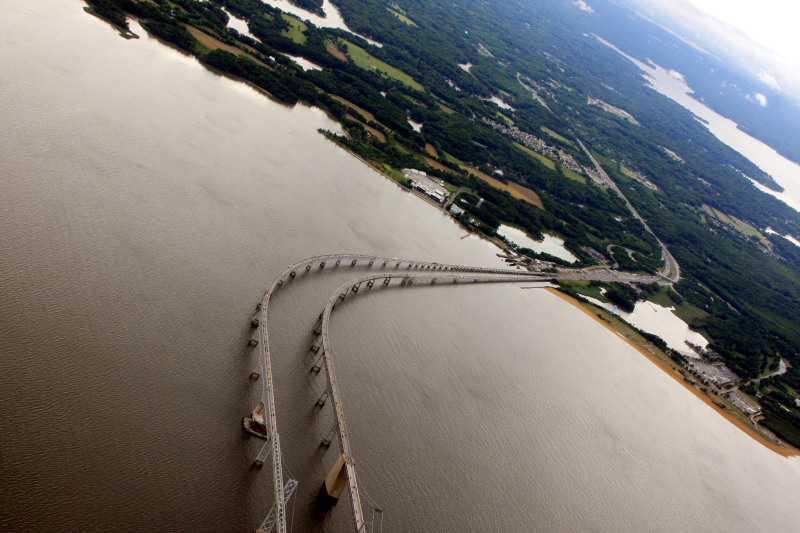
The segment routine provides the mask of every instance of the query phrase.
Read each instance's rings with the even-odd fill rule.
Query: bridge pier
[[[385,279],[383,283],[384,286],[388,286],[391,280],[390,278],[385,278]]]
[[[338,257],[335,263],[335,266],[339,266],[341,262],[341,259],[338,259]]]
[[[322,394],[318,399],[316,403],[316,406],[322,408],[325,404],[330,394],[328,390],[325,390]]]
[[[319,266],[320,269],[324,269],[324,268],[326,264],[326,262],[324,261],[322,261]]]
[[[367,286],[368,288],[372,288],[374,284],[375,280],[373,279],[372,279],[367,282]]]
[[[311,351],[315,353],[319,352],[322,342],[322,337],[320,336],[312,345],[310,349],[310,351]]]
[[[321,362],[324,356],[324,350],[316,359],[313,364],[310,370],[310,372],[316,373],[318,374],[320,372],[321,368]]]
[[[337,500],[340,498],[345,486],[347,482],[346,473],[346,464],[352,463],[352,459],[343,453],[339,457],[329,472],[325,479],[324,484],[328,496]]]
[[[375,259],[376,258],[374,258],[370,260],[368,264],[369,267],[372,267],[374,263]]]
[[[253,347],[257,346],[259,341],[257,339],[253,338],[251,338],[248,343],[249,345]]]
[[[336,427],[334,425],[329,431],[325,438],[321,441],[320,446],[321,447],[329,448],[330,447],[334,437],[336,436],[337,430],[336,432]]]
[[[250,324],[252,328],[258,328],[260,324],[260,322],[258,318],[253,318]]]
[[[307,272],[309,272],[311,269],[311,264],[307,264],[309,265],[306,265],[305,270]]]

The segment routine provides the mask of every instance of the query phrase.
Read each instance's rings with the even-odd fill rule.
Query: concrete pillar
[[[351,266],[355,266],[357,263],[357,259],[353,259],[351,263]]]
[[[311,267],[311,264],[307,264],[309,265],[306,265],[305,270],[306,272],[310,271]]]
[[[289,275],[290,277],[291,278],[295,278],[296,274],[296,273],[297,272],[293,271],[292,272],[291,271]]]
[[[322,261],[319,266],[320,269],[323,269],[325,267],[326,263],[325,261]]]
[[[322,408],[325,404],[329,396],[329,392],[326,389],[318,399],[315,405],[321,408]]]
[[[346,464],[351,463],[351,459],[347,455],[341,454],[329,472],[324,483],[327,494],[332,498],[338,500],[341,496],[347,482],[346,471]]]
[[[321,441],[320,446],[326,448],[330,447],[331,444],[333,439],[336,435],[336,429],[334,426],[328,433],[325,438]]]

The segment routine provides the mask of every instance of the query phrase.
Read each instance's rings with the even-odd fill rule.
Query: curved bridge
[[[341,453],[337,472],[332,471],[329,477],[340,478],[339,483],[347,481],[357,532],[369,530],[372,525],[363,513],[341,399],[336,379],[328,333],[330,316],[336,304],[351,294],[356,294],[364,283],[370,289],[379,280],[384,287],[390,285],[392,281],[399,280],[401,286],[423,282],[431,285],[446,283],[453,284],[499,282],[523,282],[548,281],[554,279],[577,280],[593,280],[646,283],[655,282],[664,284],[672,282],[663,276],[653,276],[602,269],[563,269],[557,272],[523,271],[517,272],[509,269],[478,267],[355,254],[331,254],[309,258],[295,263],[282,271],[269,286],[257,308],[260,314],[251,322],[259,331],[260,341],[250,340],[259,346],[264,388],[262,398],[268,409],[268,440],[255,460],[261,465],[271,455],[275,503],[257,532],[266,533],[277,527],[279,533],[287,533],[286,505],[297,485],[295,480],[284,481],[280,441],[277,425],[268,328],[268,309],[271,296],[279,288],[296,277],[299,272],[319,271],[326,268],[365,266],[382,268],[384,273],[377,272],[356,278],[339,288],[328,301],[319,321],[317,332],[320,336],[311,348],[315,351],[322,351],[317,361],[323,361],[326,370],[327,387],[318,403],[324,404],[328,396],[332,398],[335,413],[334,428]],[[319,371],[322,366],[316,363],[312,370]]]
[[[262,399],[267,407],[267,421],[268,441],[259,453],[257,460],[263,463],[267,456],[271,456],[275,502],[273,507],[257,531],[268,532],[277,527],[278,533],[287,533],[286,505],[298,483],[294,480],[284,481],[281,449],[277,423],[268,329],[267,325],[269,302],[273,293],[287,282],[295,278],[298,272],[309,272],[315,267],[319,270],[329,267],[337,267],[344,264],[353,268],[360,263],[371,267],[377,264],[382,268],[403,269],[410,272],[403,274],[376,276],[380,278],[392,279],[401,278],[409,279],[417,277],[423,272],[444,272],[474,274],[488,276],[515,274],[517,278],[531,279],[541,274],[529,272],[514,273],[509,270],[420,261],[355,254],[331,254],[310,258],[294,263],[278,274],[266,291],[258,307],[259,315],[252,321],[253,326],[258,327],[260,340],[258,344],[260,353],[259,364],[263,364],[264,388],[262,392]],[[356,515],[363,518],[363,512]]]

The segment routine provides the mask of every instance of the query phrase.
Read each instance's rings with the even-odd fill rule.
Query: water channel
[[[602,42],[612,48],[632,62],[642,71],[645,78],[653,89],[684,107],[698,117],[707,129],[721,141],[737,151],[775,179],[785,190],[781,193],[773,191],[754,181],[757,188],[780,199],[793,208],[800,211],[800,166],[779,154],[771,147],[740,130],[735,122],[719,114],[704,104],[692,97],[694,93],[679,72],[666,69],[654,63],[646,64],[626,54],[611,43],[597,37]]]
[[[242,434],[241,417],[256,404],[260,388],[246,378],[257,362],[248,344],[250,315],[273,276],[294,260],[339,250],[498,267],[497,249],[480,239],[460,239],[464,232],[443,213],[394,185],[324,139],[315,129],[337,126],[316,109],[283,107],[242,84],[214,75],[192,59],[147,37],[127,42],[102,21],[85,14],[79,1],[1,2],[4,43],[0,53],[5,139],[0,148],[0,432],[3,436],[0,485],[0,531],[252,531],[271,506],[269,472],[249,468],[260,443]],[[337,369],[363,490],[386,511],[384,531],[793,531],[800,518],[795,496],[800,486],[800,460],[782,458],[749,438],[596,321],[549,292],[497,285],[377,290],[360,295],[337,310],[331,326]],[[295,531],[346,531],[350,522],[346,501],[325,514],[314,505],[322,477],[334,458],[316,446],[331,424],[330,412],[312,407],[323,380],[308,373],[311,328],[330,293],[352,274],[344,270],[303,277],[275,295],[271,325],[279,419],[287,469],[302,483],[291,509]]]

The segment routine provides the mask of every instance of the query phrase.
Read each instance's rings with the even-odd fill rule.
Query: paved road
[[[648,232],[655,237],[662,251],[662,259],[664,266],[660,273],[660,275],[676,283],[680,280],[680,268],[678,263],[664,244],[652,230],[644,219],[636,210],[627,198],[608,175],[586,147],[576,135],[577,141],[583,150],[592,162],[601,179],[603,185],[617,192],[626,204],[633,216],[640,221]]]

